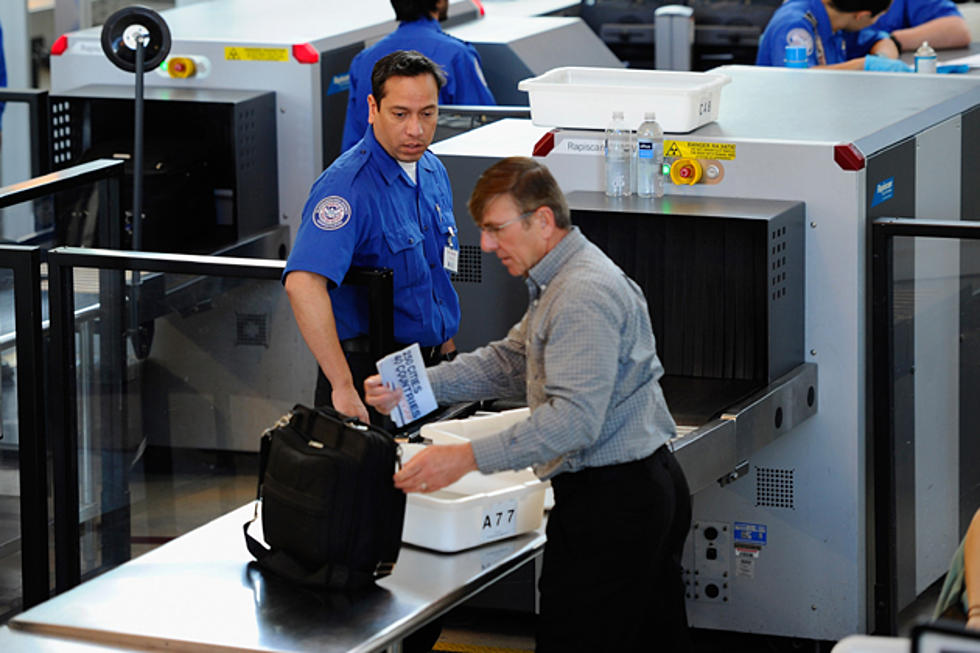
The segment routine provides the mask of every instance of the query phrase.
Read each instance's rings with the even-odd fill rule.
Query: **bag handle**
[[[247,549],[262,567],[291,581],[304,585],[318,587],[326,587],[339,589],[346,588],[361,587],[389,573],[393,565],[382,565],[374,572],[365,572],[352,569],[345,565],[328,563],[313,571],[309,570],[283,551],[272,551],[248,533],[249,526],[258,519],[258,503],[256,501],[254,517],[242,526]]]

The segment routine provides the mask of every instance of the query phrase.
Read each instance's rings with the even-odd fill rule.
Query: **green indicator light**
[[[160,65],[160,69],[164,71],[168,70],[168,65],[169,61],[168,60],[164,60]]]
[[[666,163],[662,165],[662,173],[665,174],[669,174],[671,165]]]

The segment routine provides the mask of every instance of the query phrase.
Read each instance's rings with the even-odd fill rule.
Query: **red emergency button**
[[[698,183],[702,177],[703,173],[703,168],[699,161],[695,159],[685,158],[679,158],[672,163],[670,170],[670,176],[673,183],[677,185],[692,185]]]
[[[185,79],[193,76],[197,73],[195,62],[190,57],[172,57],[168,62],[167,71],[171,78]]]

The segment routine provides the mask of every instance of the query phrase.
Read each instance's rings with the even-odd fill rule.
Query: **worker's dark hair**
[[[481,225],[487,205],[495,198],[504,194],[510,195],[522,213],[527,213],[547,205],[554,213],[556,227],[567,230],[572,226],[567,201],[557,182],[546,166],[531,158],[523,157],[509,157],[498,162],[483,172],[477,182],[468,202],[469,211],[477,225]]]
[[[831,3],[834,8],[842,12],[849,12],[870,11],[873,16],[881,13],[888,9],[891,4],[891,0],[831,0]]]
[[[432,12],[436,10],[437,0],[391,0],[391,4],[396,14],[396,19],[400,22],[411,22],[423,17],[430,17]]]
[[[373,97],[379,105],[385,94],[385,82],[391,77],[396,76],[415,77],[420,75],[431,74],[435,80],[439,90],[446,84],[446,78],[440,66],[424,55],[417,51],[411,50],[399,50],[387,55],[376,62],[373,68],[371,80]]]

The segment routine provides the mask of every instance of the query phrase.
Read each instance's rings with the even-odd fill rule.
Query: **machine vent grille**
[[[54,102],[51,108],[52,133],[52,149],[53,163],[58,167],[64,166],[72,161],[72,129],[70,111],[70,105],[68,101]]]
[[[268,314],[261,314],[236,313],[236,345],[255,346],[261,346],[268,347]]]
[[[478,246],[466,245],[461,245],[460,248],[458,266],[458,272],[452,276],[452,281],[459,283],[482,283],[482,251]]]
[[[786,296],[786,246],[786,234],[787,228],[783,226],[772,231],[771,236],[771,251],[770,258],[771,264],[770,287],[771,297],[774,302]]]
[[[243,172],[252,168],[256,165],[257,140],[256,131],[256,118],[254,109],[244,109],[239,114],[237,123],[237,132],[238,148],[240,153],[239,162],[239,171]]]
[[[766,507],[795,509],[795,490],[794,483],[795,469],[781,469],[757,467],[755,470],[756,474],[756,506]]]

